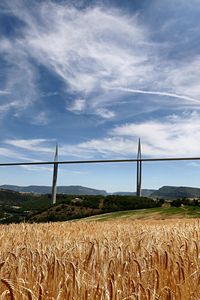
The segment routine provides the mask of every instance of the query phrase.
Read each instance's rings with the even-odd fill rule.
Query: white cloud
[[[8,44],[6,48],[4,45],[3,50],[0,46],[0,53],[7,63],[7,68],[2,70],[5,74],[4,79],[5,83],[4,84],[5,88],[3,93],[0,93],[1,97],[1,113],[6,113],[12,109],[15,116],[20,116],[22,112],[28,108],[37,100],[38,94],[36,83],[36,71],[33,65],[29,61],[27,56],[25,52],[18,43],[17,41],[13,41]],[[1,39],[0,42],[1,45]]]
[[[174,90],[178,93],[183,94],[190,97],[199,99],[200,95],[199,77],[200,75],[200,56],[198,55],[192,58],[188,61],[187,62],[183,61],[183,64],[171,69],[168,77],[165,84],[170,86],[171,85]]]
[[[191,156],[200,155],[200,150],[198,140],[200,137],[200,131],[199,114],[195,113],[190,114],[186,114],[181,116],[174,116],[166,118],[162,120],[154,121],[148,121],[141,123],[134,123],[121,126],[116,128],[112,130],[111,134],[115,136],[127,137],[131,138],[140,137],[142,141],[144,154],[152,156],[178,156],[176,155],[185,156]]]
[[[19,155],[23,159],[29,160],[34,162],[41,161],[53,161],[54,157],[56,144],[54,139],[8,139],[3,141],[7,148],[1,148],[5,150],[2,153],[9,154],[6,156],[11,158],[15,157],[19,158]],[[75,145],[71,145],[63,144],[58,146],[58,157],[79,157],[88,158],[91,152],[89,151],[82,149],[82,153]],[[0,154],[1,155],[1,150]],[[22,155],[23,152],[23,157]]]
[[[36,160],[32,157],[31,157],[29,152],[25,153],[23,153],[16,148],[11,148],[8,144],[7,146],[1,147],[0,148],[0,156],[7,159],[5,160],[8,162],[20,162],[26,161],[30,162],[39,161],[37,160]]]
[[[10,94],[10,92],[5,90],[0,90],[0,95],[6,95]]]
[[[49,161],[53,161],[55,152],[55,140],[51,139],[7,139],[2,142],[4,147],[0,147],[0,156],[8,158],[7,159],[7,161],[12,162],[22,162],[26,161],[30,162]],[[36,169],[42,166],[26,166],[28,167],[23,167],[31,170]],[[45,167],[42,169],[45,170]]]
[[[17,156],[15,151],[12,150],[5,147],[0,147],[0,156],[7,157],[16,157]]]
[[[5,140],[4,143],[15,147],[17,148],[21,148],[26,150],[40,152],[51,153],[53,152],[53,148],[49,147],[49,142],[53,143],[52,142],[52,140],[42,139],[15,139],[13,140]]]
[[[32,124],[39,125],[47,125],[49,123],[49,119],[46,113],[43,111],[44,112],[39,112],[33,119]]]
[[[96,113],[100,116],[105,119],[110,119],[114,118],[116,114],[112,111],[109,110],[105,108],[97,108]]]
[[[117,126],[110,130],[106,135],[101,138],[88,140],[84,142],[75,144],[62,144],[59,148],[59,160],[71,160],[73,157],[81,159],[108,158],[132,158],[136,157],[138,141],[139,136],[141,138],[142,146],[142,154],[146,157],[165,157],[188,156],[193,157],[195,156],[200,157],[200,149],[199,145],[200,135],[200,121],[199,123],[200,114],[195,112],[193,113],[185,113],[180,116],[176,115],[172,115],[158,120],[150,120],[142,122],[133,123]],[[13,147],[15,151],[24,150],[23,155],[27,155],[27,153],[43,155],[40,159],[47,160],[46,156],[53,157],[55,149],[55,140],[39,139],[29,139],[27,140],[7,140],[3,143]],[[13,153],[8,152],[8,156]]]
[[[53,92],[45,92],[41,94],[41,97],[49,97],[59,95],[59,92],[57,91]]]
[[[128,15],[113,9],[105,10],[101,8],[95,7],[84,10],[78,10],[65,4],[58,4],[51,2],[46,3],[44,2],[30,10],[23,5],[14,1],[10,4],[13,14],[15,15],[26,23],[27,27],[23,31],[23,37],[16,42],[11,48],[16,47],[56,74],[66,84],[66,89],[76,93],[87,95],[86,99],[87,110],[100,116],[107,119],[113,118],[115,112],[108,112],[104,106],[105,98],[101,104],[100,97],[97,105],[95,102],[95,98],[93,94],[107,96],[103,86],[109,83],[112,87],[126,85],[131,82],[138,86],[143,86],[148,79],[153,70],[153,66],[149,59],[149,55],[152,55],[155,51],[153,44],[149,42],[148,33],[146,29],[138,24],[137,16],[128,16]],[[83,104],[80,99],[75,99],[71,106],[71,110],[75,112],[80,111],[84,111]],[[107,102],[111,99],[107,97]],[[66,109],[70,109],[69,105]]]
[[[23,165],[25,166],[20,166],[20,168],[30,171],[34,171],[38,172],[45,171],[53,173],[52,172],[52,166],[50,167],[46,167],[42,165],[37,166],[35,165],[36,166],[32,165]]]
[[[107,138],[99,139],[94,139],[78,145],[80,151],[82,148],[82,150],[87,149],[87,151],[94,155],[100,154],[106,156],[116,155],[121,156],[134,154],[133,153],[136,146],[137,142],[133,140],[127,139],[120,137],[105,137]]]
[[[82,159],[87,158],[107,157],[112,158],[119,158],[127,157],[132,158],[136,157],[138,141],[139,136],[141,138],[142,146],[142,152],[145,157],[173,157],[180,156],[184,157],[188,156],[193,157],[195,156],[200,157],[200,148],[199,144],[200,136],[200,123],[199,121],[200,115],[196,113],[192,113],[190,114],[186,113],[181,116],[173,115],[162,119],[164,120],[149,121],[138,123],[132,123],[119,126],[112,129],[108,134],[108,135],[100,139],[92,139],[85,142],[74,145],[64,145],[62,151],[65,155],[82,157]]]
[[[18,107],[19,104],[18,101],[13,101],[9,102],[10,103],[0,105],[0,113],[3,113],[9,111],[10,109]]]
[[[73,112],[80,112],[84,110],[85,110],[86,106],[86,101],[85,99],[81,99],[77,98],[79,99],[74,100],[72,104],[68,106],[67,105],[67,109]]]
[[[173,93],[163,92],[147,90],[142,90],[134,89],[120,87],[116,88],[107,88],[111,90],[116,90],[125,92],[129,92],[135,94],[141,94],[154,95],[167,97],[180,99],[182,100],[191,101],[195,103],[200,103],[200,97],[198,101],[198,99],[196,99],[186,96]]]

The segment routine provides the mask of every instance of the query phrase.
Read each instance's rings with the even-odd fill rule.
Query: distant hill
[[[153,192],[150,196],[154,198],[161,198],[170,199],[185,198],[183,197],[190,198],[196,198],[200,197],[200,188],[189,187],[185,187],[179,186],[181,187],[173,186],[164,186],[162,187],[156,191]]]
[[[81,186],[58,186],[57,188],[57,192],[58,194],[77,195],[102,195],[106,196],[107,194],[107,192],[103,190],[99,190]],[[4,189],[18,192],[23,193],[27,193],[46,194],[50,194],[51,192],[51,187],[49,186],[39,186],[35,185],[27,186],[5,185],[1,185],[0,188],[0,189]]]
[[[147,197],[152,196],[150,195],[156,191],[157,190],[153,189],[142,189],[141,194],[143,195],[141,196]],[[131,196],[136,195],[136,192],[116,192],[112,194],[117,195],[124,195]]]
[[[142,189],[142,196],[147,197],[156,198],[171,199],[184,198],[182,197],[191,198],[200,198],[200,188],[188,187],[164,186],[157,190],[153,189]],[[76,185],[71,186],[57,186],[57,194],[74,195],[89,195],[93,196],[98,195],[106,196],[110,194],[104,190],[100,190],[82,186]],[[41,195],[47,194],[51,194],[51,186],[42,186],[34,185],[28,186],[6,185],[1,185],[0,190],[7,191],[7,193],[13,191],[20,193],[31,193]],[[135,196],[137,194],[134,192],[125,192],[116,192],[111,195],[131,196]],[[9,199],[13,199],[17,196],[10,195]],[[16,198],[20,198],[19,194]]]

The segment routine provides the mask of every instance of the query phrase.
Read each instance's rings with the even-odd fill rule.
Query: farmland
[[[122,220],[116,219],[108,222],[63,222],[40,224],[29,224],[23,223],[19,224],[1,225],[0,235],[1,259],[0,264],[1,270],[0,299],[17,299],[63,300],[67,299],[82,300],[90,299],[95,300],[106,299],[120,300],[130,299],[153,300],[158,299],[162,300],[175,299],[179,300],[200,299],[200,292],[198,288],[200,281],[199,259],[200,221],[196,219],[140,220]]]

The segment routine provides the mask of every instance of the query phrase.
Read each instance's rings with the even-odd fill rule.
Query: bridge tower
[[[56,202],[56,197],[57,187],[57,183],[58,167],[58,145],[56,145],[56,148],[54,160],[53,178],[52,187],[52,204],[55,204]]]
[[[141,157],[142,159],[141,154],[141,144],[140,139],[139,137],[138,146],[137,161],[137,178],[136,191],[136,195],[139,197],[141,197],[141,191],[142,175],[142,164]]]

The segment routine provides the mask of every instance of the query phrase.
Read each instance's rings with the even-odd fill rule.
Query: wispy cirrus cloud
[[[36,116],[34,116],[31,122],[32,124],[37,125],[47,125],[49,123],[49,119],[46,112],[44,111],[40,111],[42,112],[38,112]]]
[[[141,25],[138,21],[137,16],[130,16],[118,10],[110,8],[109,10],[98,7],[89,7],[84,10],[80,10],[68,5],[45,1],[40,4],[35,5],[34,10],[29,9],[22,1],[12,1],[6,5],[10,8],[10,13],[26,24],[21,31],[21,37],[13,41],[4,40],[4,50],[10,48],[15,48],[21,54],[21,58],[26,62],[33,58],[37,63],[42,65],[52,72],[65,83],[66,92],[83,95],[88,113],[94,113],[105,119],[113,118],[116,114],[104,107],[105,97],[109,103],[111,99],[104,89],[104,85],[109,83],[112,86],[121,86],[133,82],[140,87],[149,82],[148,78],[153,71],[154,66],[149,59],[157,49],[149,39],[148,34],[148,30]],[[72,111],[77,112],[77,107],[80,112],[84,112],[83,101],[81,107],[76,95],[72,103],[67,102],[67,108]],[[31,96],[29,91],[27,98],[34,100],[38,94]],[[29,83],[34,82],[35,76],[31,79],[29,74]],[[98,103],[94,100],[98,97]],[[19,76],[15,76],[19,81]]]
[[[77,98],[79,99],[75,99],[72,104],[68,105],[67,108],[69,111],[76,112],[81,112],[85,110],[86,108],[86,101],[85,99]]]
[[[6,89],[10,90],[13,96],[7,102],[17,101],[18,105],[13,108],[19,112],[33,104],[42,93],[38,93],[37,76],[38,71],[36,65],[40,65],[56,76],[64,85],[64,91],[66,95],[71,94],[70,100],[66,101],[65,108],[75,113],[93,113],[106,120],[113,119],[117,117],[114,105],[121,102],[128,92],[141,96],[140,100],[143,105],[150,105],[155,110],[159,109],[162,103],[169,102],[173,108],[184,106],[187,101],[189,107],[199,106],[200,92],[198,81],[200,74],[200,61],[198,52],[188,59],[171,60],[166,53],[174,50],[174,39],[169,36],[166,44],[151,38],[154,34],[138,14],[130,14],[119,9],[97,5],[89,6],[84,9],[79,9],[75,6],[61,2],[45,1],[35,3],[33,9],[23,1],[2,1],[7,13],[14,16],[24,25],[20,27],[18,37],[1,39],[0,51],[12,67],[8,68]],[[168,30],[176,16],[172,15],[172,19],[165,21],[161,28],[161,32],[169,34]],[[161,13],[165,15],[164,9],[165,5],[161,4]],[[179,99],[179,102],[173,103],[173,98]],[[196,27],[190,22],[191,30]],[[186,49],[188,41],[184,39]],[[8,105],[8,110],[14,106]],[[134,104],[135,97],[131,100]],[[153,96],[157,96],[157,102]],[[108,109],[108,105],[114,107]],[[48,122],[41,122],[42,125]],[[119,94],[115,93],[119,89]]]
[[[36,71],[34,66],[30,62],[24,50],[21,46],[18,45],[18,41],[7,41],[7,43],[3,42],[3,47],[1,44],[1,39],[0,42],[0,56],[4,58],[6,65],[1,69],[4,74],[4,91],[0,94],[1,98],[0,109],[1,113],[6,113],[12,110],[15,116],[20,116],[21,112],[25,110],[31,106],[37,99],[38,94],[37,90],[36,81]]]
[[[49,152],[51,153],[53,149],[49,148],[49,141],[52,145],[52,140],[44,139],[13,139],[9,140],[5,140],[4,143],[8,145],[15,146],[13,147],[24,149],[28,151],[46,152],[48,153]],[[55,141],[54,142],[55,144]]]
[[[0,113],[3,113],[9,111],[10,109],[18,107],[19,105],[18,101],[9,101],[11,102],[0,105]]]
[[[7,139],[3,141],[5,147],[0,149],[0,155],[9,157],[12,161],[14,157],[28,160],[33,161],[39,161],[43,160],[45,161],[49,160],[52,161],[54,157],[56,142],[54,139],[32,139]],[[80,152],[80,150],[74,145],[64,144],[59,145],[59,157],[65,158],[78,157],[87,158],[91,156],[90,152],[92,151],[86,149]]]
[[[10,94],[10,92],[5,90],[0,90],[0,95],[6,95]]]
[[[64,145],[65,153],[71,156],[82,156],[86,155],[91,158],[98,157],[108,157],[112,158],[129,157],[136,157],[138,141],[139,136],[142,142],[142,151],[144,156],[148,157],[187,156],[200,156],[200,149],[199,145],[200,133],[199,113],[194,112],[192,113],[187,113],[180,115],[173,115],[166,117],[161,120],[149,120],[144,122],[130,123],[123,125],[117,126],[108,132],[107,136],[105,136],[99,139],[92,139],[85,142],[74,145]]]
[[[140,123],[132,123],[118,126],[111,131],[111,135],[118,136],[125,138],[129,138],[131,140],[137,137],[141,137],[142,142],[143,146],[143,151],[144,155],[157,156],[192,156],[197,155],[198,157],[200,153],[200,149],[198,144],[200,124],[199,121],[199,113],[194,112],[192,113],[187,113],[180,115],[174,115],[166,117],[160,120],[152,120]]]
[[[59,156],[61,160],[63,159],[67,160],[79,158],[83,159],[106,158],[120,158],[135,157],[137,152],[138,139],[140,136],[142,143],[142,152],[145,157],[188,156],[199,156],[200,152],[199,142],[200,136],[200,132],[199,113],[194,112],[192,113],[185,113],[181,115],[173,115],[165,117],[161,120],[148,120],[143,122],[129,123],[115,127],[108,131],[106,135],[101,138],[95,139],[89,139],[85,142],[73,144],[62,144],[59,148]],[[41,157],[45,160],[50,154],[53,158],[53,154],[55,149],[55,140],[37,139],[28,139],[24,140],[5,140],[4,144],[14,147],[14,151],[24,150],[24,154],[29,152],[37,154],[37,157]]]
[[[29,162],[48,161],[52,161],[54,156],[55,148],[55,140],[47,139],[7,139],[2,142],[2,147],[0,147],[0,156],[8,162]],[[20,166],[20,167],[31,171],[31,170],[35,171],[39,170],[48,171],[52,170],[52,168],[47,166],[36,166],[32,165],[34,166]]]
[[[116,88],[110,88],[108,89],[121,91],[123,92],[127,92],[135,94],[152,95],[166,97],[175,98],[188,101],[191,101],[195,103],[199,103],[200,101],[200,100],[196,99],[186,96],[178,94],[166,92],[155,91],[149,90],[145,90],[133,89],[127,88],[120,87]]]
[[[24,40],[28,52],[38,61],[47,67],[50,71],[55,73],[66,85],[66,89],[72,93],[77,93],[84,94],[85,104],[79,100],[75,99],[72,103],[68,105],[69,110],[77,112],[77,109],[84,112],[85,105],[87,103],[87,111],[95,113],[105,119],[113,118],[115,116],[114,112],[109,112],[104,106],[105,98],[109,99],[104,90],[105,82],[113,85],[126,84],[130,81],[140,86],[148,81],[148,77],[152,71],[153,66],[149,61],[149,55],[153,55],[154,47],[148,39],[148,33],[143,27],[138,24],[137,17],[124,15],[116,10],[107,11],[97,7],[81,11],[69,6],[57,5],[53,3],[43,4],[42,8],[37,16],[37,22],[32,19],[29,21],[29,26],[25,33]],[[97,95],[102,95],[103,101],[98,97],[98,103],[95,102],[93,92]]]
[[[10,157],[8,158],[12,157],[16,157],[17,152],[13,151],[14,150],[9,149],[6,147],[0,147],[0,156],[6,157]]]

